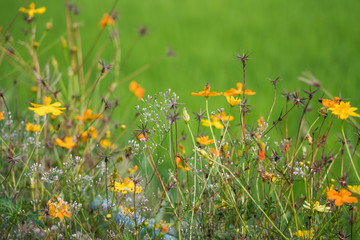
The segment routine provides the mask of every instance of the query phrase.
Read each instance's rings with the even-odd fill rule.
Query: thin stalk
[[[353,168],[357,178],[360,183],[360,177],[358,173],[354,164],[353,159],[348,146],[344,131],[343,124],[343,120],[341,124],[341,129],[345,144],[346,148],[348,154]]]

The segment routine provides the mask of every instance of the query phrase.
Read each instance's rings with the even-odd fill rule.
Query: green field
[[[193,102],[190,91],[199,91],[206,83],[210,83],[214,90],[224,91],[233,86],[242,79],[241,65],[235,60],[234,53],[249,52],[253,60],[249,62],[247,70],[247,86],[258,93],[251,101],[260,114],[266,115],[272,100],[273,92],[267,79],[279,76],[283,79],[279,86],[279,90],[295,91],[308,86],[296,80],[304,70],[310,70],[332,94],[336,95],[340,92],[344,98],[351,98],[353,106],[360,105],[360,100],[357,96],[357,90],[360,86],[359,52],[360,32],[358,25],[360,18],[358,12],[360,5],[359,1],[288,1],[284,0],[266,1],[206,1],[202,0],[194,1],[152,0],[154,1],[119,1],[116,10],[120,13],[119,28],[124,56],[137,36],[137,29],[141,26],[147,26],[149,34],[141,39],[136,46],[123,71],[124,76],[165,53],[170,46],[176,54],[176,58],[166,59],[135,78],[151,94],[171,88],[177,92],[183,102]],[[83,25],[82,42],[85,53],[91,46],[99,31],[98,23],[104,13],[111,8],[113,1],[73,1],[80,9],[79,22]],[[54,29],[46,38],[40,49],[44,49],[46,45],[53,43],[55,37],[66,34],[63,5],[62,1],[51,2],[35,1],[38,6],[46,5],[47,13],[38,17],[38,31],[42,33],[41,23],[45,24],[48,20],[53,19]],[[17,10],[21,5],[22,1],[7,1],[2,3],[0,18],[0,25],[5,29],[13,18]],[[8,75],[9,67],[3,63],[0,67],[1,75],[6,75],[6,81],[1,76],[1,88],[7,90],[12,87],[11,80],[18,77],[16,73]],[[16,44],[23,36],[24,22],[20,16],[11,29],[10,33]],[[107,61],[113,57],[111,43],[100,57],[92,54],[91,58],[100,58]],[[61,67],[63,56],[59,43],[53,47],[59,49],[57,59]],[[110,33],[105,31],[96,47],[100,47]],[[127,91],[127,85],[122,89],[118,88],[118,97]],[[103,87],[113,80],[109,77],[103,81]],[[49,57],[44,51],[43,56],[45,60]],[[199,107],[197,102],[194,107]]]

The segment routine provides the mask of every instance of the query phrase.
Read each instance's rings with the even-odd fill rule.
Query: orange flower
[[[321,100],[321,103],[325,106],[331,108],[329,107],[334,107],[334,106],[339,104],[340,103],[340,99],[339,97],[335,97],[334,100],[324,99]]]
[[[358,201],[359,200],[355,197],[352,197],[350,196],[352,193],[345,189],[340,189],[340,193],[335,190],[331,190],[327,192],[328,199],[331,200],[335,200],[335,205],[337,206],[341,206],[345,203],[357,203]]]
[[[186,151],[183,145],[180,144],[179,146],[180,150],[181,153],[184,154],[186,153]]]
[[[101,28],[102,29],[106,27],[108,25],[113,25],[114,23],[114,19],[106,13],[103,16],[103,17],[99,23],[99,24]]]
[[[47,204],[49,208],[49,213],[53,218],[53,219],[57,217],[61,220],[65,217],[70,218],[70,208],[65,201],[64,203],[62,199],[61,199],[59,203],[53,203],[49,200],[47,203]]]
[[[145,89],[141,88],[141,87],[136,81],[132,81],[129,86],[129,90],[136,95],[139,100],[141,100],[142,99],[145,92]]]
[[[136,137],[139,141],[146,141],[147,136],[148,137],[146,133],[145,132],[145,136],[143,133],[139,133]]]
[[[191,168],[187,166],[186,162],[178,156],[176,156],[175,161],[177,167],[186,172],[187,171],[191,170]]]
[[[214,92],[210,92],[210,86],[209,84],[205,84],[207,85],[205,86],[204,91],[201,91],[197,93],[193,92],[192,95],[197,96],[203,96],[207,98],[207,97],[211,96],[215,96],[222,95],[222,91],[221,93]]]
[[[60,140],[62,139],[56,138],[55,143],[55,145],[69,149],[72,149],[76,144],[77,143],[73,142],[73,137],[65,137],[65,141]]]
[[[231,121],[235,118],[234,117],[230,115],[226,116],[225,112],[220,113],[222,114],[218,114],[214,116],[213,114],[211,117],[212,119],[217,120],[227,121]]]
[[[46,7],[40,7],[42,8],[35,9],[35,5],[36,4],[32,3],[29,5],[29,9],[21,8],[18,10],[21,12],[28,14],[29,18],[33,18],[34,16],[34,14],[42,14],[46,11]]]
[[[5,118],[3,112],[0,112],[0,120],[4,120]]]
[[[259,160],[261,160],[261,161],[265,159],[265,150],[264,149],[260,149],[259,152]]]
[[[91,109],[87,109],[83,114],[83,116],[76,116],[75,119],[77,120],[81,120],[83,122],[91,121],[95,119],[101,119],[103,117],[102,114],[93,114],[93,111]]]
[[[208,145],[212,143],[214,143],[214,139],[210,139],[210,141],[208,136],[203,136],[201,137],[197,137],[197,142],[203,145]]]
[[[90,134],[92,139],[96,139],[98,135],[97,129],[96,131],[94,127],[90,127],[89,130],[90,131],[85,131],[81,134],[80,139],[81,143],[82,141],[83,143],[88,141],[89,140],[89,136]]]
[[[360,115],[354,112],[354,110],[355,112],[358,108],[350,106],[350,102],[340,102],[340,104],[336,104],[328,109],[332,111],[332,114],[336,115],[341,119],[346,119],[350,116],[360,117]]]
[[[224,93],[224,96],[228,96],[241,95],[243,94],[248,95],[255,95],[256,93],[249,89],[244,91],[242,91],[242,88],[243,84],[241,83],[237,83],[237,89],[233,88],[232,88]]]

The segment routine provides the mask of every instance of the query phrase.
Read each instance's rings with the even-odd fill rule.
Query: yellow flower
[[[197,142],[203,145],[208,145],[212,143],[214,143],[214,139],[210,139],[210,141],[208,136],[203,136],[201,137],[197,137]]]
[[[339,116],[337,117],[342,119],[346,119],[350,116],[360,117],[360,115],[354,112],[355,111],[358,109],[356,107],[352,107],[350,106],[350,102],[340,102],[340,104],[336,104],[328,109],[332,111],[332,114]]]
[[[121,183],[119,182],[114,181],[112,182],[112,186],[110,188],[111,191],[120,192],[123,194],[125,194],[129,191],[130,192],[141,193],[142,191],[142,187],[140,186],[135,186],[134,182],[129,178],[125,178],[124,182]]]
[[[63,112],[61,111],[66,109],[65,107],[61,107],[61,103],[60,102],[56,102],[52,104],[51,103],[52,99],[49,97],[45,97],[44,100],[45,105],[30,103],[33,106],[28,108],[29,110],[33,111],[40,116],[42,116],[46,114],[51,113],[56,116],[60,115]]]
[[[142,99],[145,92],[145,89],[141,88],[141,87],[136,81],[132,81],[129,86],[129,90],[136,95],[139,100],[141,100]]]
[[[235,98],[232,96],[226,96],[226,99],[229,104],[233,107],[239,105],[241,101],[241,99],[239,98]]]
[[[302,239],[310,239],[312,234],[312,230],[306,230],[302,231],[300,230],[294,233],[296,236],[301,238]]]
[[[227,205],[226,201],[222,200],[221,203],[221,205],[215,205],[215,208],[218,209],[227,209],[228,207],[228,203]]]
[[[360,185],[356,186],[355,185],[353,186],[348,186],[348,188],[351,192],[356,194],[359,195],[360,195]]]
[[[337,206],[341,206],[345,203],[357,203],[358,201],[359,200],[355,197],[352,197],[350,196],[352,193],[345,189],[340,189],[339,193],[335,190],[331,190],[327,192],[328,199],[331,200],[335,200],[335,205]]]
[[[224,96],[228,96],[241,95],[245,94],[246,95],[255,95],[256,93],[249,89],[249,90],[242,91],[243,84],[241,83],[237,83],[237,88],[238,89],[232,88],[224,93]]]
[[[32,18],[34,17],[34,14],[42,14],[46,11],[46,7],[42,7],[37,9],[35,9],[35,5],[36,4],[32,3],[29,5],[29,9],[21,8],[18,10],[21,12],[28,14],[29,17]]]
[[[3,112],[0,112],[0,120],[4,120],[5,118]]]
[[[108,139],[104,139],[100,141],[100,146],[104,148],[113,148],[114,146],[112,142]]]
[[[101,119],[103,117],[102,114],[93,114],[92,110],[91,109],[87,109],[83,114],[83,116],[76,116],[75,119],[77,120],[81,120],[83,122],[91,121],[95,119]]]
[[[213,126],[218,129],[224,129],[224,125],[219,121],[217,120],[213,120],[209,125],[209,120],[205,119],[202,119],[201,121],[203,126],[208,127],[211,125],[212,126]]]
[[[197,96],[203,96],[207,98],[207,97],[211,96],[215,96],[222,95],[222,91],[221,93],[214,92],[210,92],[210,86],[209,84],[205,84],[207,85],[205,86],[204,91],[201,91],[197,93],[193,92],[192,95]]]
[[[308,203],[310,202],[305,201],[303,207],[309,209],[313,211],[324,212],[328,212],[330,211],[330,207],[327,207],[326,204],[322,205],[320,205],[319,201]]]
[[[36,124],[27,123],[26,127],[26,131],[36,132],[40,132],[41,128],[41,126]]]
[[[65,141],[60,140],[62,139],[56,138],[55,143],[55,145],[57,145],[64,148],[71,149],[77,144],[74,142],[73,141],[73,137],[65,137]]]
[[[103,16],[103,17],[99,23],[99,24],[101,28],[102,29],[106,27],[108,25],[113,25],[114,23],[114,19],[106,13]]]
[[[130,216],[133,215],[133,209],[128,208],[124,206],[120,206],[120,210],[122,214],[126,216]]]
[[[61,220],[65,217],[70,218],[70,208],[65,201],[64,203],[62,199],[57,203],[53,203],[49,200],[47,203],[47,204],[49,208],[49,213],[53,218],[53,219],[57,217]]]
[[[186,172],[187,171],[191,170],[191,168],[187,166],[186,162],[181,158],[178,156],[176,156],[175,161],[177,167]]]

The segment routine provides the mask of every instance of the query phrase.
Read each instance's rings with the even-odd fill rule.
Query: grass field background
[[[247,65],[247,87],[258,93],[254,96],[250,96],[249,101],[255,113],[249,118],[257,119],[261,115],[267,115],[273,99],[273,89],[268,79],[280,76],[282,80],[278,87],[279,93],[283,90],[292,91],[309,88],[297,79],[304,70],[311,71],[323,84],[330,93],[351,99],[353,106],[360,106],[358,91],[360,84],[360,54],[359,1],[287,1],[283,0],[267,1],[237,1],[229,0],[219,1],[163,0],[143,1],[119,1],[115,9],[119,12],[119,32],[124,57],[136,38],[139,27],[146,26],[149,34],[140,39],[123,69],[122,78],[166,53],[169,46],[175,53],[177,57],[165,59],[135,78],[146,90],[146,94],[152,94],[172,88],[191,111],[196,111],[205,104],[200,98],[191,96],[190,92],[202,90],[205,84],[209,83],[214,91],[225,91],[243,79],[240,61],[235,61],[234,53],[250,52],[252,60]],[[55,27],[46,37],[38,50],[44,63],[53,55],[58,59],[60,69],[66,77],[66,68],[59,36],[66,36],[64,1],[35,1],[36,6],[47,6],[46,14],[35,17],[39,39],[44,29],[45,23],[52,19]],[[114,1],[72,1],[78,6],[80,14],[73,19],[82,25],[82,48],[86,54],[100,31],[98,24],[104,13],[110,10]],[[0,67],[1,85],[10,100],[13,95],[13,79],[20,81],[18,99],[19,107],[25,109],[30,99],[29,87],[33,84],[25,77],[12,69],[10,64],[3,62]],[[4,31],[17,12],[23,1],[3,1],[1,5],[0,24]],[[110,36],[110,32],[105,30],[85,66],[85,70],[93,59],[99,58],[109,63],[113,57],[112,45],[107,45],[101,57],[95,54]],[[14,40],[14,46],[21,50],[20,40],[24,39],[23,31],[27,26],[20,15],[10,30],[10,34]],[[129,99],[128,82],[115,91],[112,98],[118,98],[123,105],[136,105],[138,100],[134,97]],[[114,79],[110,73],[101,83],[98,97],[102,96]],[[222,97],[210,99],[211,111],[226,105],[226,100]],[[284,106],[284,99],[278,98],[275,114],[279,113]],[[313,111],[314,119],[318,112]],[[96,79],[94,74],[92,82]]]

